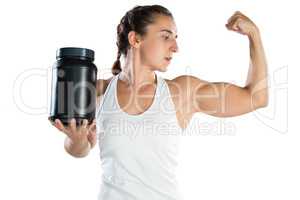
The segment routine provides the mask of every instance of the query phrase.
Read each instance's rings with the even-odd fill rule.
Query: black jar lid
[[[62,47],[64,48],[59,48],[56,53],[56,59],[58,59],[64,57],[84,57],[92,60],[93,62],[94,58],[94,51],[90,49],[85,48],[71,47]]]

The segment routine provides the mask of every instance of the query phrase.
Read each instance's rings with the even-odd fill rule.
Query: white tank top
[[[99,143],[101,164],[103,172],[101,186],[98,198],[100,200],[182,200],[182,194],[178,187],[175,171],[177,164],[177,160],[179,144],[179,137],[182,133],[183,129],[178,125],[176,115],[175,109],[168,86],[164,79],[159,76],[155,73],[157,84],[154,98],[151,105],[146,111],[141,114],[135,115],[129,114],[122,110],[118,103],[116,93],[117,82],[119,75],[113,76],[96,110],[97,128],[97,134]]]

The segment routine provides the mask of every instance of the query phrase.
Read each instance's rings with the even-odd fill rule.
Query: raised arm
[[[229,117],[236,116],[247,113],[259,108],[267,106],[268,102],[267,68],[267,64],[259,30],[255,24],[247,17],[240,12],[236,12],[232,17],[230,17],[226,26],[228,29],[239,33],[248,36],[250,49],[250,64],[246,83],[243,87],[229,83],[223,82],[208,82],[193,76],[183,75],[174,79],[174,83],[177,84],[181,91],[183,97],[184,105],[188,108],[186,112],[200,112],[219,117]]]

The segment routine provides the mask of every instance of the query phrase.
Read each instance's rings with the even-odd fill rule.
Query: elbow
[[[267,94],[266,96],[263,100],[261,104],[262,107],[267,107],[269,103],[269,98]]]
[[[251,97],[252,107],[255,109],[267,107],[269,102],[269,97],[268,93],[269,93],[268,89],[266,87],[263,89],[259,89],[261,90],[254,91],[248,88],[246,89],[249,91],[250,99]]]
[[[268,106],[268,100],[266,100],[264,101],[257,105],[259,106],[256,108],[263,108]]]
[[[244,88],[249,92],[249,94],[252,102],[252,106],[254,109],[267,107],[269,103],[269,94],[268,85],[266,84],[265,83],[266,80],[264,80],[264,81],[259,84],[258,84],[254,87],[249,85]]]
[[[268,106],[269,102],[269,100],[267,92],[266,91],[265,95],[262,96],[258,98],[256,98],[255,105],[256,108],[263,108]]]
[[[268,95],[269,92],[267,88],[265,90],[264,88],[263,97],[261,101],[261,107],[267,107],[269,103],[269,93]]]

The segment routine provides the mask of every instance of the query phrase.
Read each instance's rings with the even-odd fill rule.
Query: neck
[[[155,72],[151,70],[149,70],[146,66],[141,64],[139,56],[130,55],[132,56],[127,56],[125,61],[125,65],[120,73],[119,78],[121,80],[129,87],[136,89],[141,86],[147,84],[155,84]]]

